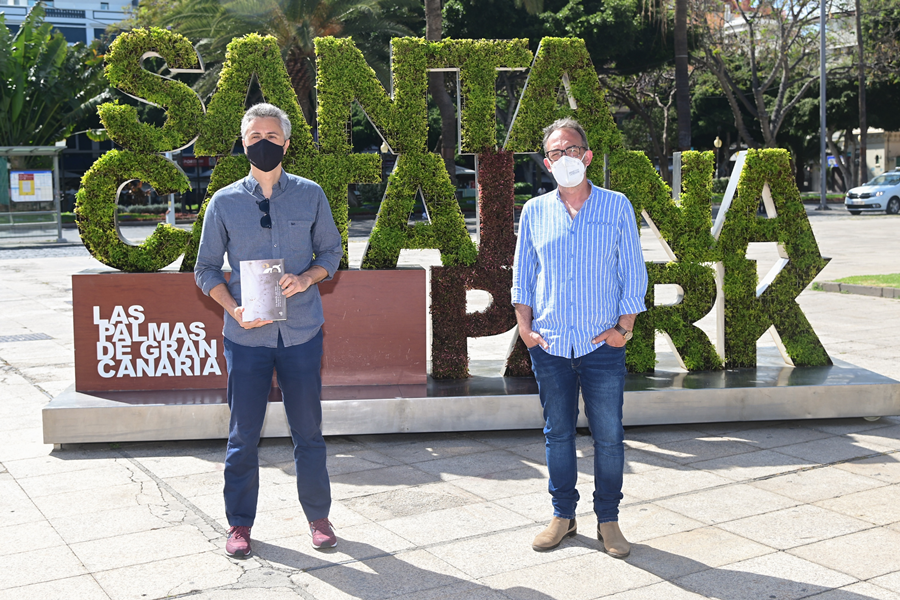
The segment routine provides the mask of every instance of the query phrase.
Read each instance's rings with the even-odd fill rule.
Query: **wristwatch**
[[[633,338],[633,332],[626,329],[617,323],[613,328],[622,335],[626,341],[626,342]]]

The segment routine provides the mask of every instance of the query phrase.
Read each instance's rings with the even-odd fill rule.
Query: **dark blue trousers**
[[[326,465],[326,446],[321,431],[321,382],[322,334],[320,330],[311,340],[303,344],[285,347],[279,334],[277,348],[241,346],[225,338],[224,351],[228,369],[227,397],[231,415],[225,466],[225,482],[224,495],[227,519],[231,526],[253,526],[256,514],[259,486],[258,447],[272,381],[273,367],[277,372],[277,380],[283,396],[283,402],[293,442],[299,500],[308,522],[329,516],[331,501],[330,485]]]
[[[575,443],[579,393],[583,396],[585,409],[593,439],[595,490],[593,496],[594,510],[600,523],[618,521],[618,506],[623,496],[621,492],[624,466],[624,432],[622,421],[625,373],[625,347],[618,348],[603,344],[588,354],[578,358],[565,358],[552,355],[537,346],[529,349],[545,420],[546,458],[550,477],[549,486],[555,517],[574,519],[579,495],[576,486],[578,474]]]

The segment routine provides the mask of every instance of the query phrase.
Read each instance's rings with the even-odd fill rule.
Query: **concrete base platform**
[[[624,425],[640,425],[889,416],[900,415],[900,382],[840,361],[835,366],[802,368],[763,366],[754,369],[693,373],[659,370],[651,375],[628,375],[626,383]],[[327,435],[526,429],[541,428],[542,421],[536,383],[531,378],[505,378],[481,375],[466,380],[438,381],[429,378],[427,385],[335,386],[323,389],[323,432]],[[229,415],[224,390],[81,393],[71,387],[42,409],[45,444],[227,438]],[[265,438],[290,436],[281,403],[270,401],[262,434]],[[498,372],[500,361],[473,361],[472,373]],[[579,426],[587,424],[582,410]]]

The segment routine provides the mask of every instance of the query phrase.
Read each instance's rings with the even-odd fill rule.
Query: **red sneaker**
[[[226,542],[225,550],[227,555],[236,558],[245,558],[249,557],[251,553],[250,538],[250,527],[242,526],[231,526],[228,532],[228,538]]]
[[[337,539],[330,522],[327,518],[322,518],[309,523],[312,540],[312,546],[317,549],[332,548],[337,545]]]

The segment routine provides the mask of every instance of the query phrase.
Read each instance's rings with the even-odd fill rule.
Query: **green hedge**
[[[788,354],[796,366],[810,366],[831,364],[828,355],[796,301],[797,297],[826,265],[827,261],[821,255],[791,170],[789,152],[779,149],[749,150],[735,196],[729,209],[718,242],[721,259],[724,265],[725,338],[726,364],[729,368],[756,366],[756,342],[771,325],[775,326]],[[750,242],[778,242],[784,249],[789,261],[767,289],[757,298],[757,270],[755,261],[746,259],[746,251]],[[769,185],[777,214],[776,218],[759,217],[757,212],[764,187]]]
[[[200,60],[187,38],[156,27],[148,29],[138,29],[122,34],[114,41],[105,57],[106,63],[105,73],[111,85],[128,94],[166,109],[166,121],[162,128],[139,122],[136,109],[132,106],[115,103],[104,103],[99,106],[98,112],[107,134],[116,144],[136,153],[159,153],[173,151],[189,146],[197,136],[204,116],[203,104],[194,91],[184,83],[152,74],[141,67],[144,55],[159,55],[165,60],[169,68],[178,71],[201,71]]]
[[[427,70],[429,53],[439,52],[440,47],[421,39],[403,38],[392,40],[392,56],[393,98],[389,97],[351,39],[324,37],[315,39],[317,55],[318,138],[323,153],[362,160],[378,159],[376,155],[350,155],[349,123],[352,102],[358,102],[393,151],[400,154],[389,180],[377,219],[364,254],[362,267],[369,269],[395,268],[402,248],[438,248],[444,266],[473,265],[478,253],[467,232],[464,218],[455,197],[455,191],[440,155],[427,152]],[[419,190],[428,211],[430,222],[407,225]],[[352,181],[375,182],[377,178],[363,180],[358,176]],[[335,217],[346,219],[346,204],[344,200],[344,214]],[[333,175],[334,169],[322,173]]]
[[[250,170],[250,164],[245,155],[227,155],[219,158],[212,172],[205,199],[200,208],[196,219],[192,227],[190,241],[185,251],[185,255],[180,268],[181,272],[192,272],[195,265],[199,248],[205,214],[210,199],[216,191],[247,176]]]
[[[645,211],[679,261],[668,265],[648,263],[649,282],[646,300],[647,311],[639,315],[636,321],[634,337],[628,346],[627,362],[630,369],[637,372],[652,372],[656,363],[654,336],[656,331],[667,333],[671,337],[688,368],[692,370],[709,370],[721,368],[723,362],[708,337],[692,324],[709,311],[716,297],[715,274],[709,264],[718,260],[716,243],[711,233],[710,185],[714,162],[713,152],[686,152],[682,154],[682,189],[679,203],[672,199],[671,189],[661,178],[645,154],[641,152],[616,151],[610,159],[610,179],[612,188],[625,194],[632,202],[638,220]],[[654,285],[663,283],[679,284],[685,292],[683,303],[675,307],[654,306]]]
[[[177,192],[183,192],[189,189],[188,178],[174,163],[160,156],[113,150],[105,154],[95,162],[82,179],[82,185],[76,195],[76,222],[83,242],[94,258],[110,267],[127,272],[153,272],[161,269],[177,260],[182,254],[190,236],[189,232],[164,224],[159,224],[154,232],[141,245],[130,245],[120,238],[116,223],[116,199],[119,191],[124,184],[135,179],[148,183],[161,195]]]
[[[667,264],[647,263],[649,282],[646,300],[649,310],[638,316],[643,325],[636,332],[629,345],[640,337],[639,344],[632,348],[636,355],[639,349],[646,351],[648,344],[651,350],[654,343],[654,331],[664,332],[669,336],[688,370],[697,371],[718,369],[722,367],[722,361],[705,332],[693,324],[711,311],[715,303],[717,294],[714,271],[703,264],[690,262],[671,262]],[[655,306],[655,288],[656,284],[678,284],[684,292],[682,302],[670,306]],[[647,372],[653,370],[653,365],[645,357],[644,367],[634,370]]]
[[[84,177],[76,202],[76,221],[87,248],[102,263],[128,272],[155,271],[175,261],[183,252],[182,271],[193,269],[209,196],[247,174],[250,166],[244,155],[232,156],[251,79],[256,76],[266,101],[285,109],[294,126],[284,168],[322,185],[344,243],[344,269],[347,265],[348,204],[346,187],[351,183],[378,183],[382,177],[379,154],[352,154],[348,127],[352,103],[358,102],[397,157],[363,261],[363,268],[394,268],[402,248],[438,248],[444,266],[433,270],[434,377],[463,377],[467,372],[466,338],[508,331],[516,323],[509,299],[513,250],[513,153],[541,151],[542,128],[559,117],[573,116],[583,124],[595,156],[587,175],[598,184],[604,180],[602,155],[609,154],[611,187],[628,195],[638,220],[645,212],[679,260],[649,266],[648,311],[639,316],[626,361],[632,371],[651,371],[655,366],[654,331],[667,332],[690,370],[756,365],[755,340],[773,324],[796,365],[829,364],[827,355],[795,300],[824,265],[791,174],[785,150],[751,151],[719,241],[710,235],[713,153],[684,152],[681,197],[677,202],[644,154],[625,151],[582,40],[545,37],[539,46],[504,150],[497,151],[494,87],[498,69],[527,67],[531,58],[526,41],[454,40],[431,42],[414,38],[393,39],[393,92],[387,94],[350,39],[317,38],[318,145],[302,115],[275,38],[251,34],[230,42],[218,87],[207,110],[186,85],[142,70],[142,56],[159,54],[173,70],[199,70],[197,54],[184,36],[153,27],[121,34],[106,57],[109,82],[129,94],[167,109],[167,121],[161,129],[139,122],[133,106],[102,104],[99,113],[112,139],[127,150],[114,150],[101,157]],[[189,180],[175,164],[158,155],[187,145],[196,137],[195,154],[219,157],[198,219],[190,233],[163,225],[140,247],[122,242],[115,221],[117,192],[125,182],[140,178],[162,194],[190,189]],[[426,149],[428,68],[459,69],[462,131],[460,151],[479,154],[482,226],[480,249],[471,240],[442,159]],[[757,299],[755,264],[745,258],[748,243],[773,240],[782,244],[791,262]],[[725,357],[718,356],[708,338],[693,323],[709,312],[716,295],[713,263],[724,264]],[[685,291],[683,303],[673,306],[654,306],[654,284],[679,284]],[[465,290],[486,289],[495,300],[486,312],[465,314]],[[525,345],[518,339],[507,361],[507,374],[526,375],[531,371]],[[769,183],[779,217],[760,219],[755,213],[765,183]],[[422,194],[431,222],[407,225],[418,193]],[[556,101],[565,88],[577,107]]]
[[[455,191],[441,157],[432,153],[407,153],[399,156],[395,167],[388,180],[388,185],[362,261],[362,268],[372,269],[395,268],[402,248],[424,249],[435,248],[440,249],[443,266],[473,265],[477,256],[477,250],[468,233],[463,215],[456,200]],[[408,219],[413,210],[417,191],[421,191],[431,222],[420,222],[408,226]]]
[[[558,118],[571,117],[577,119],[584,129],[595,158],[587,171],[588,178],[597,183],[603,183],[603,155],[621,147],[621,135],[615,124],[583,40],[578,39],[544,37],[538,48],[512,125],[504,146],[505,150],[520,153],[542,152],[542,129]],[[571,96],[578,108],[573,110],[568,103],[561,106],[557,106],[557,99],[564,90],[563,75],[568,77]]]
[[[338,154],[350,153],[349,123],[352,103],[357,102],[363,108],[371,123],[395,153],[425,153],[427,138],[427,42],[414,38],[392,39],[392,98],[388,95],[352,40],[345,38],[322,37],[314,40],[317,57],[318,140],[323,152]]]
[[[486,150],[493,150],[497,147],[496,108],[496,82],[499,69],[516,69],[527,68],[533,59],[526,39],[509,40],[448,40],[430,44],[428,68],[459,69],[459,87],[461,99],[459,110],[461,137],[459,144],[460,153],[478,154]]]
[[[318,152],[310,128],[304,118],[274,37],[251,34],[229,43],[218,86],[212,98],[195,148],[198,155],[221,155],[213,174],[206,201],[194,226],[193,240],[181,268],[186,271],[193,269],[206,204],[215,191],[247,175],[250,164],[242,157],[230,157],[231,149],[240,138],[240,123],[245,111],[245,101],[251,78],[255,75],[265,100],[287,112],[292,125],[291,141],[282,164],[286,171],[315,181],[322,187],[329,201],[335,223],[342,237],[343,253],[341,268],[348,267],[348,241],[349,221],[347,195],[348,184],[357,182],[372,183],[380,181],[381,164],[379,155]]]

